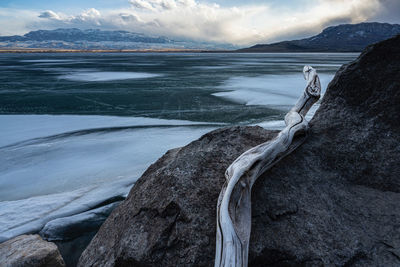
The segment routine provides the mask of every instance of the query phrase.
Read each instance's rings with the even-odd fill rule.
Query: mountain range
[[[198,42],[190,40],[174,40],[167,37],[159,36],[151,36],[139,33],[135,33],[126,31],[108,31],[96,29],[87,29],[83,30],[75,28],[61,28],[53,30],[42,30],[32,31],[22,36],[17,35],[11,36],[0,36],[0,48],[34,48],[57,49],[85,49],[89,50],[98,49],[176,49],[208,49],[212,50],[217,49],[232,49],[237,47],[227,44],[219,44],[204,42]]]
[[[320,34],[307,38],[298,40],[286,41],[268,44],[258,44],[251,47],[237,50],[239,52],[359,52],[369,45],[392,37],[396,35],[400,34],[400,24],[393,24],[372,22],[370,23],[348,24],[344,24],[336,26],[332,26],[324,29]]]
[[[96,29],[87,29],[83,30],[75,28],[63,28],[52,30],[40,30],[32,31],[22,36],[17,35],[11,36],[0,36],[0,49],[65,49],[88,50],[184,50],[192,49],[197,50],[229,52],[357,52],[361,51],[368,45],[390,38],[400,33],[400,24],[394,24],[371,22],[372,23],[344,24],[326,28],[319,34],[311,37],[298,40],[284,41],[268,44],[258,44],[251,47],[235,50],[237,47],[227,44],[221,44],[206,42],[201,42],[190,40],[175,40],[162,36],[152,36],[139,33],[124,31],[108,31]]]

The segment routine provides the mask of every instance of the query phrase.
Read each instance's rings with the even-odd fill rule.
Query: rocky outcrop
[[[213,131],[183,148],[171,150],[150,167],[137,182],[127,198],[108,218],[80,259],[80,266],[110,266],[114,265],[125,266],[140,264],[152,264],[160,266],[191,265],[208,265],[212,263],[214,258],[215,238],[216,201],[224,181],[224,171],[236,157],[246,150],[275,136],[276,132],[268,132],[259,127],[236,127]]]
[[[38,235],[22,235],[0,244],[0,266],[9,267],[23,267],[27,266],[34,267],[63,267],[65,264],[55,244],[50,242],[45,241]]]
[[[357,60],[341,68],[329,86],[319,109],[310,124],[309,137],[304,144],[258,179],[253,188],[252,199],[252,228],[249,252],[249,266],[398,266],[400,262],[400,166],[400,36],[367,48]],[[126,200],[114,210],[80,258],[79,266],[212,266],[214,260],[217,198],[224,180],[224,173],[229,164],[243,152],[251,147],[274,137],[276,133],[257,127],[236,127],[213,131],[183,148],[171,150],[149,168],[134,186]]]

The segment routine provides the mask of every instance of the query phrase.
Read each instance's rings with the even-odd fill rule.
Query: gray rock
[[[9,267],[57,267],[66,266],[55,244],[50,242],[45,241],[38,235],[22,235],[0,244],[0,266]]]
[[[252,201],[252,232],[250,241],[249,266],[400,266],[400,258],[400,62],[400,36],[371,46],[355,61],[341,68],[329,86],[319,109],[311,122],[310,135],[305,143],[257,180],[253,188]],[[146,171],[132,189],[128,197],[107,219],[80,258],[79,266],[212,266],[214,261],[217,198],[224,180],[224,171],[235,158],[249,148],[274,137],[276,133],[256,127],[235,127],[213,131],[185,147],[169,151]]]
[[[124,202],[112,212],[80,259],[78,266],[127,266],[139,264],[152,264],[161,266],[188,265],[209,265],[214,259],[215,239],[216,201],[224,181],[224,173],[229,164],[244,151],[275,136],[276,132],[268,132],[259,127],[236,127],[214,131],[207,134],[183,148],[171,150],[150,167],[137,182]]]

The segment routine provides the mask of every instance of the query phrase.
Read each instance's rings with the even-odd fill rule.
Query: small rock
[[[65,266],[63,259],[56,245],[53,243],[45,241],[38,235],[22,235],[0,244],[0,266],[5,267],[20,267],[24,266],[37,267],[58,267]]]

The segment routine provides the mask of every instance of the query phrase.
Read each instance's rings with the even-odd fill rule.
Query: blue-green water
[[[301,72],[304,64],[308,64],[317,68],[325,86],[340,65],[354,58],[356,54],[201,54],[132,54],[110,53],[106,54],[81,53],[77,54],[0,54],[0,114],[69,114],[135,116],[182,120],[243,123],[283,117],[287,108],[296,100],[304,85]],[[238,90],[233,96],[219,97],[212,94],[229,90]],[[256,105],[242,105],[248,103]]]
[[[163,53],[155,54],[124,54],[120,53],[100,54],[93,53],[59,54],[38,54],[0,54],[0,241],[22,233],[39,231],[46,223],[55,219],[81,213],[113,198],[126,195],[132,185],[149,165],[169,149],[183,145],[218,127],[236,124],[258,124],[271,128],[282,128],[282,118],[304,90],[305,83],[302,74],[303,66],[307,64],[317,68],[324,89],[341,65],[355,58],[358,54],[180,54]]]

